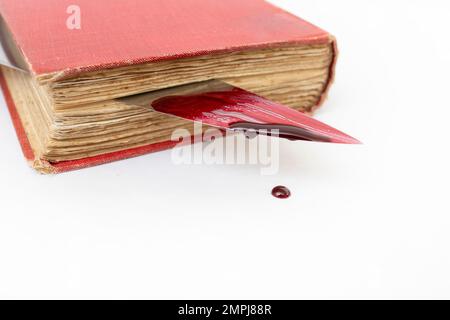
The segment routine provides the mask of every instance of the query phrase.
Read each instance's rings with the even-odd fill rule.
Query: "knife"
[[[12,36],[3,18],[0,15],[0,65],[1,65],[21,71],[25,72],[29,72],[27,65],[22,55],[14,43],[13,37]]]
[[[126,104],[147,107],[162,113],[192,121],[201,123],[222,129],[240,132],[270,135],[275,135],[285,139],[344,144],[361,144],[360,141],[303,113],[250,92],[218,80],[207,81],[170,88],[119,99],[118,100]]]

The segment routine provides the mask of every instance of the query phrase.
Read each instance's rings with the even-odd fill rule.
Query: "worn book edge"
[[[39,172],[45,174],[56,174],[95,166],[110,163],[116,161],[123,160],[155,152],[167,150],[175,147],[179,143],[176,141],[166,141],[129,149],[77,160],[66,161],[55,163],[51,163],[45,160],[36,157],[27,136],[21,120],[16,109],[15,103],[11,95],[9,88],[2,71],[0,69],[0,83],[9,112],[23,153],[29,165]],[[317,105],[313,107],[310,113],[312,113],[320,107],[326,99],[327,95],[335,76],[335,69],[338,52],[335,37],[329,36],[334,48],[333,59],[330,68],[329,78]]]

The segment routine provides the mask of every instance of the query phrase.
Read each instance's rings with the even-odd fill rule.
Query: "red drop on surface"
[[[280,199],[286,199],[290,197],[291,196],[291,192],[290,191],[287,187],[283,186],[278,186],[274,188],[273,187],[272,194],[273,196]]]

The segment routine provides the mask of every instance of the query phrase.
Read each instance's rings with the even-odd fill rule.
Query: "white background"
[[[281,169],[277,176],[260,176],[258,166],[174,166],[169,151],[57,176],[40,176],[26,166],[2,98],[0,108],[0,298],[266,298],[450,298],[449,119],[450,44],[448,38],[450,5],[448,1],[320,1],[272,0],[281,6],[335,34],[341,50],[336,82],[318,118],[361,139],[364,146],[342,146],[283,141],[281,145]],[[294,194],[288,201],[270,197],[271,187],[280,184],[288,185]]]

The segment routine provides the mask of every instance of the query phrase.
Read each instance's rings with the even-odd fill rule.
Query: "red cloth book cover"
[[[68,6],[74,4],[72,0],[0,0],[0,11],[10,30],[17,46],[22,53],[31,72],[37,76],[50,75],[55,79],[70,77],[83,72],[187,57],[257,48],[268,48],[274,46],[290,44],[321,44],[334,42],[333,37],[325,31],[293,15],[262,0],[151,0],[77,0],[75,4],[81,8],[81,30],[71,30],[66,26]],[[172,147],[174,143],[168,142],[65,163],[49,164],[49,171],[58,172],[81,168],[131,157]],[[30,158],[25,135],[6,84],[2,76],[1,85],[17,131],[27,158]],[[334,62],[331,67],[330,83],[333,77]]]

